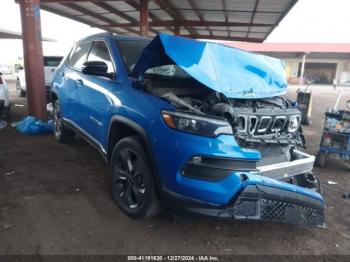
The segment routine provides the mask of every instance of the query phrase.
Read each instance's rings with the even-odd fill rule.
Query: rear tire
[[[112,173],[112,195],[119,208],[129,216],[133,218],[148,218],[156,216],[160,213],[160,203],[157,195],[154,177],[150,163],[146,153],[142,145],[142,140],[137,136],[125,137],[117,143],[114,148],[111,159]]]
[[[64,143],[74,138],[75,134],[72,130],[67,129],[64,125],[61,113],[60,104],[58,99],[54,101],[53,106],[53,115],[54,131],[54,135],[57,141],[61,143]]]
[[[21,88],[21,84],[19,79],[17,79],[16,84],[16,92],[19,97],[24,97],[26,96],[26,92]]]

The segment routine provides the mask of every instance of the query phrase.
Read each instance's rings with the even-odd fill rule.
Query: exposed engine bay
[[[296,145],[303,146],[304,144],[300,126],[301,114],[296,104],[289,100],[281,97],[277,97],[261,99],[233,99],[225,97],[223,94],[213,91],[205,87],[175,87],[169,86],[169,81],[165,82],[161,81],[151,81],[147,83],[147,91],[166,100],[172,104],[180,111],[221,118],[225,118],[232,126],[236,139],[240,145],[245,147],[253,143],[266,144],[275,144]],[[193,80],[187,79],[186,82],[196,82]],[[176,85],[176,81],[170,85]],[[163,83],[167,86],[162,87]],[[191,83],[192,86],[196,83]]]
[[[261,152],[262,158],[258,165],[273,164],[292,160],[290,150],[299,146],[304,147],[305,143],[300,126],[301,114],[294,102],[281,97],[277,97],[262,99],[232,99],[227,97],[204,86],[192,78],[171,80],[164,78],[155,78],[151,77],[145,80],[143,89],[148,92],[164,99],[172,104],[180,111],[205,116],[220,118],[225,118],[231,125],[234,132],[235,139],[242,148],[246,148],[255,149]]]

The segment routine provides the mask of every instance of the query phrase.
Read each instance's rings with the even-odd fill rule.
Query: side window
[[[69,58],[68,63],[70,65],[75,68],[80,69],[82,69],[82,67],[86,60],[87,54],[91,45],[91,43],[81,43],[83,44],[79,44]]]
[[[107,64],[108,68],[108,69],[107,73],[111,74],[115,73],[115,72],[110,54],[105,42],[101,41],[94,41],[93,44],[89,54],[88,57],[87,61],[95,61],[104,62]]]

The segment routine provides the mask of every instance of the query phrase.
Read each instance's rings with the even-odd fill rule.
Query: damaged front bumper
[[[325,227],[324,214],[324,207],[321,202],[309,197],[280,189],[261,185],[250,185],[243,190],[233,205],[233,206],[220,213],[219,216],[232,216],[238,220],[258,220],[267,221],[282,222],[312,226]]]
[[[294,184],[290,183],[296,178],[300,178],[302,174],[312,174],[315,157],[306,153],[297,150],[293,150],[291,161],[274,164],[259,166],[255,170],[234,172],[225,179],[216,183],[224,183],[233,177],[239,177],[240,181],[238,187],[239,188],[228,203],[224,205],[195,200],[196,199],[173,194],[181,203],[181,207],[192,212],[214,217],[226,219],[281,222],[309,226],[325,227],[324,214],[324,202],[322,196],[314,190],[308,189],[307,186],[311,187],[316,185],[302,185],[299,183]],[[205,168],[212,168],[206,162]],[[234,162],[236,167],[240,163]],[[183,179],[188,179],[182,176]]]
[[[274,221],[312,225],[323,226],[324,198],[315,190],[311,190],[313,185],[304,185],[300,183],[299,179],[312,172],[314,157],[298,150],[291,150],[290,157],[277,158],[272,161],[265,161],[273,159],[262,159],[262,155],[257,149],[246,149],[237,144],[233,136],[229,135],[221,135],[215,138],[207,138],[174,131],[169,128],[167,136],[164,136],[164,140],[158,140],[156,146],[157,165],[162,183],[162,199],[167,200],[169,208],[175,206],[179,209],[185,209],[192,212],[219,218],[234,219],[240,220],[245,219],[249,220]],[[248,199],[245,190],[251,187],[260,188],[264,187],[278,190],[279,194],[272,194],[267,188],[263,194],[250,195],[250,202],[246,203]],[[308,216],[309,211],[319,217],[313,222],[309,219],[304,220],[296,218]],[[244,204],[250,205],[254,211],[238,209]],[[267,210],[276,213],[275,217],[269,214]],[[174,138],[169,141],[168,137]]]
[[[293,177],[297,175],[311,173],[315,162],[315,157],[306,153],[302,152],[298,150],[293,150],[292,155],[293,160],[291,161],[268,165],[258,167],[259,174],[263,176],[269,177],[278,180],[285,179]]]
[[[320,200],[297,192],[289,191],[280,188],[259,184],[250,184],[242,189],[238,195],[228,204],[224,206],[216,206],[186,198],[176,196],[177,204],[186,210],[195,213],[222,219],[245,220],[271,222],[278,222],[287,223],[305,226],[312,226],[325,228],[324,209],[324,203]],[[175,196],[173,195],[173,201]]]

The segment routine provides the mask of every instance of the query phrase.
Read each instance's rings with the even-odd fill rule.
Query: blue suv
[[[112,173],[111,189],[114,200],[125,213],[134,218],[157,216],[163,206],[173,206],[201,214],[227,219],[273,221],[318,226],[324,226],[324,201],[320,193],[319,181],[312,173],[315,158],[299,149],[306,146],[300,125],[301,116],[296,103],[282,97],[287,88],[282,61],[271,57],[251,53],[211,42],[198,41],[174,36],[161,34],[152,39],[133,36],[119,36],[106,33],[88,37],[78,42],[57,69],[52,85],[52,97],[54,112],[54,135],[59,142],[66,142],[77,134],[84,138],[99,151],[111,167]]]

